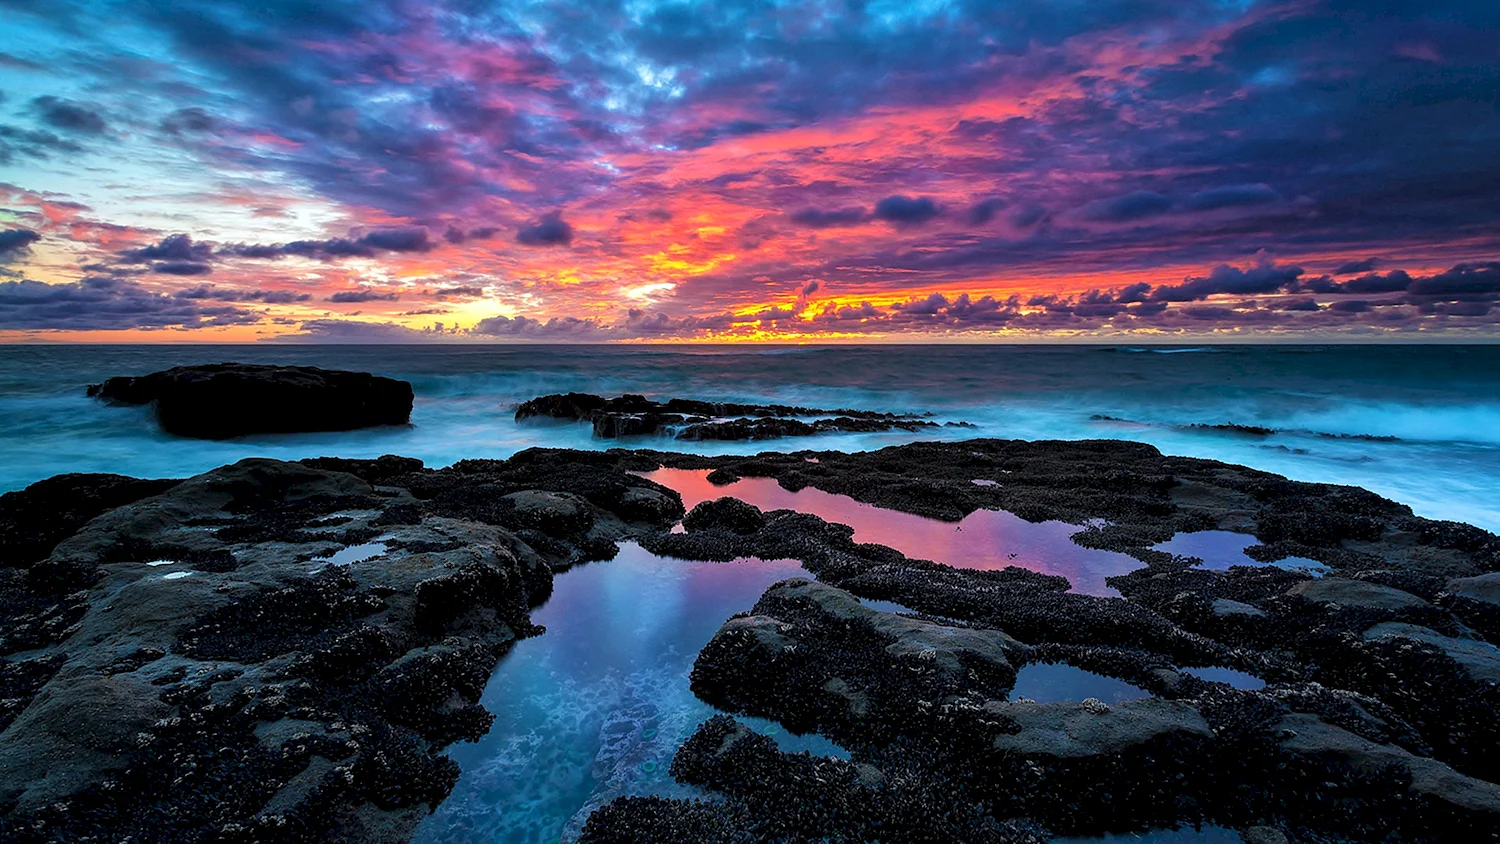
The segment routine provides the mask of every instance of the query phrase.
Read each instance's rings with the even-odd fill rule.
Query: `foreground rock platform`
[[[588,842],[932,841],[1020,842],[1212,823],[1260,843],[1500,841],[1500,601],[1500,538],[1471,526],[1426,519],[1362,489],[1296,482],[1236,465],[1169,457],[1135,443],[976,440],[848,454],[828,451],[713,458],[653,451],[527,450],[506,461],[470,460],[434,471],[411,459],[246,461],[180,482],[63,475],[0,499],[0,840],[403,841],[457,779],[445,745],[484,733],[491,717],[476,703],[494,667],[518,638],[540,634],[528,612],[549,595],[553,571],[613,557],[622,539],[680,559],[797,558],[810,576],[782,581],[725,624],[696,658],[692,691],[721,710],[678,750],[671,773],[715,799],[620,798],[593,813],[582,834]],[[852,529],[795,511],[763,511],[732,498],[704,502],[685,515],[678,494],[634,474],[665,466],[705,470],[718,483],[755,475],[949,521],[986,506],[1080,525],[1075,541],[1135,555],[1142,569],[1110,580],[1123,598],[1076,595],[1064,579],[1019,569],[975,571],[852,541]],[[1310,557],[1330,569],[1324,578],[1268,565],[1214,571],[1152,547],[1176,533],[1206,528],[1255,535],[1252,558]],[[1024,700],[1013,693],[1018,671],[1060,662],[1133,684],[1149,696],[1124,702]],[[767,717],[794,731],[821,733],[849,752],[848,760],[787,753],[733,716]],[[1238,688],[1194,675],[1200,666],[1226,666],[1265,680],[1264,688]],[[910,611],[875,610],[869,599],[894,600]]]
[[[281,366],[228,363],[179,367],[138,377],[115,377],[88,388],[88,394],[110,402],[133,405],[153,404],[158,422],[169,433],[202,439],[224,439],[252,434],[339,431],[385,425],[401,425],[409,423],[414,397],[409,382],[363,373],[304,366]]]
[[[542,396],[525,402],[515,412],[516,421],[544,418],[591,423],[595,437],[610,439],[634,436],[667,436],[686,441],[728,441],[763,440],[838,432],[870,433],[897,430],[911,432],[938,427],[937,423],[916,415],[842,409],[828,410],[794,406],[721,403],[675,398],[661,403],[633,393],[610,399],[590,394],[571,393]]]
[[[65,487],[74,492],[93,488],[92,521],[65,511],[50,523],[37,502],[57,493],[57,479],[0,498],[0,526],[26,513],[52,543],[4,542],[0,586],[0,841],[406,841],[421,818],[450,792],[459,769],[439,751],[453,741],[483,736],[492,717],[476,703],[496,663],[516,640],[542,632],[529,621],[529,609],[549,597],[554,570],[616,554],[616,539],[669,526],[682,512],[675,493],[606,466],[513,461],[428,472],[415,460],[385,458],[375,461],[317,460],[302,464],[252,458],[181,482],[125,482],[113,476],[69,476]]]

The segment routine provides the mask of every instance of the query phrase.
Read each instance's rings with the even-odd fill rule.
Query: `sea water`
[[[1420,514],[1500,529],[1500,383],[1500,346],[1218,346],[1181,348],[1114,346],[812,346],[802,347],[646,346],[9,346],[0,351],[0,492],[63,472],[112,472],[145,477],[187,476],[250,455],[278,457],[409,455],[439,466],[468,457],[502,458],[531,446],[596,448],[630,444],[593,439],[587,425],[514,422],[514,406],[539,394],[573,391],[880,410],[935,413],[934,422],[967,421],[977,429],[941,427],[916,433],[836,434],[758,443],[683,443],[649,438],[640,444],[709,453],[737,453],[767,449],[871,449],[919,439],[1006,438],[1121,438],[1151,443],[1167,453],[1229,461],[1305,480],[1359,485],[1411,506]],[[158,432],[146,408],[109,407],[84,395],[86,386],[114,375],[143,374],[175,365],[227,361],[293,363],[376,372],[412,381],[417,396],[411,426],[353,432],[249,437],[227,442],[184,441]],[[1189,426],[1227,423],[1276,429],[1264,436]]]

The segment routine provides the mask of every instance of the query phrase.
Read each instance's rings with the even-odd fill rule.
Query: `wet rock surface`
[[[132,405],[152,404],[161,429],[177,435],[207,439],[223,439],[251,434],[335,431],[409,423],[414,394],[409,382],[363,373],[304,366],[281,366],[226,363],[174,368],[139,377],[119,376],[88,388],[88,394],[109,402]]]
[[[633,393],[609,399],[591,394],[570,393],[542,396],[523,403],[514,414],[517,421],[539,418],[591,423],[595,437],[610,439],[635,436],[667,436],[686,441],[711,441],[762,440],[837,432],[879,432],[897,430],[912,432],[938,425],[919,416],[844,409],[830,410],[794,406],[721,403],[675,398],[661,403]]]
[[[611,554],[616,540],[667,527],[682,514],[677,495],[605,464],[510,461],[431,472],[415,460],[384,458],[370,461],[317,460],[302,464],[252,458],[181,482],[131,482],[110,476],[54,479],[0,499],[0,525],[30,521],[43,545],[7,541],[0,581],[0,839],[8,841],[406,841],[421,818],[448,794],[459,772],[442,747],[485,734],[493,717],[476,703],[497,662],[517,639],[538,634],[528,612],[549,595],[553,571]],[[365,542],[379,546],[375,555],[340,566],[336,551]],[[75,494],[72,509],[38,506],[61,491]]]
[[[1148,446],[1119,442],[1039,443],[974,441],[904,446],[861,454],[809,452],[719,458],[617,451],[623,466],[710,469],[710,482],[769,476],[791,491],[809,486],[895,509],[956,521],[978,507],[1003,507],[1031,520],[1060,519],[1080,525],[1074,542],[1135,555],[1142,568],[1109,581],[1122,598],[1070,594],[1063,579],[1018,569],[979,571],[908,558],[888,548],[855,543],[848,528],[789,511],[762,512],[740,501],[705,501],[685,517],[682,531],[642,539],[656,553],[699,559],[795,557],[819,580],[785,580],[724,626],[697,658],[693,691],[726,712],[773,719],[792,730],[820,732],[851,752],[848,762],[780,753],[726,716],[706,724],[679,752],[672,773],[723,796],[722,803],[621,800],[594,814],[585,841],[640,841],[700,817],[724,830],[716,840],[887,840],[859,824],[877,818],[896,840],[1019,841],[1210,824],[1239,830],[1246,839],[1309,842],[1500,840],[1495,764],[1498,649],[1491,643],[1498,541],[1477,528],[1415,517],[1407,508],[1358,489],[1296,482],[1242,467],[1163,456]],[[1134,685],[1151,697],[1111,704],[1096,699],[1035,703],[1012,695],[1015,671],[1034,663],[1064,663]],[[1267,565],[1238,565],[1219,571],[1153,548],[1177,532],[1233,530],[1261,539],[1246,552],[1254,561],[1307,556],[1328,566],[1327,578]],[[1265,679],[1264,688],[1238,689],[1191,674],[1194,666],[1223,666]],[[931,834],[905,828],[878,804],[889,798],[931,823]],[[897,616],[861,606],[860,598],[893,601],[911,612]],[[986,650],[963,646],[979,635],[1008,643]],[[917,638],[880,616],[922,626]]]
[[[1500,841],[1498,586],[1500,540],[1476,527],[1424,519],[1363,489],[1303,483],[1212,461],[1170,458],[1138,443],[973,441],[847,454],[826,451],[716,458],[651,451],[528,450],[506,461],[466,461],[435,471],[407,459],[251,461],[46,518],[45,487],[1,500],[0,526],[34,518],[47,550],[8,555],[0,569],[0,729],[0,838],[22,840],[403,840],[457,776],[442,747],[486,731],[490,716],[476,703],[492,668],[517,638],[537,634],[528,612],[549,594],[553,571],[611,556],[624,538],[664,556],[701,560],[798,559],[812,577],[781,581],[721,628],[695,660],[692,691],[721,710],[676,752],[671,773],[712,799],[618,798],[593,813],[581,834],[586,842],[930,841],[1026,842],[1202,824],[1238,829],[1247,842]],[[1109,580],[1122,598],[1073,594],[1066,579],[1013,567],[996,571],[960,568],[853,541],[853,529],[789,510],[765,511],[735,499],[706,501],[684,515],[678,494],[633,474],[663,467],[707,470],[711,481],[764,476],[950,522],[984,506],[1079,525],[1076,543],[1133,554],[1141,569]],[[1213,570],[1154,547],[1178,533],[1204,529],[1253,534],[1252,560],[1309,557],[1329,568],[1326,578],[1265,564]],[[1111,703],[1092,697],[1035,702],[1014,694],[1016,672],[1041,664],[1063,664],[1127,683],[1150,696]],[[848,760],[785,752],[733,716],[766,717],[795,732],[819,732],[849,752]],[[1253,674],[1265,687],[1236,688],[1187,670],[1211,665]],[[328,562],[340,547],[378,545],[375,555],[344,567]],[[96,501],[123,481],[100,478]]]

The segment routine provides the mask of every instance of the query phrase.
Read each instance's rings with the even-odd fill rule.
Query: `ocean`
[[[1007,438],[1118,438],[1152,443],[1164,452],[1243,464],[1302,480],[1359,485],[1406,504],[1421,515],[1500,528],[1500,346],[1227,345],[1190,347],[1041,345],[821,346],[37,346],[7,346],[0,354],[0,493],[62,472],[112,472],[141,477],[183,477],[251,455],[279,457],[408,455],[438,467],[463,458],[502,458],[532,446],[587,448],[631,446],[724,453],[777,449],[863,450],[920,439]],[[339,433],[250,437],[226,442],[187,441],[158,432],[147,409],[109,406],[85,397],[86,386],[114,375],[142,374],[176,365],[222,361],[304,364],[375,372],[412,381],[417,399],[410,427]],[[935,422],[970,422],[975,428],[941,427],[919,433],[841,434],[753,443],[680,443],[663,439],[599,441],[582,425],[514,422],[514,406],[537,395],[569,391],[794,404],[817,407],[932,413]],[[1205,427],[1224,425],[1263,427],[1272,433]]]

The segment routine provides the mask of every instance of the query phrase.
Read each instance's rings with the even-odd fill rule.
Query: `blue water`
[[[1122,680],[1088,671],[1065,663],[1033,663],[1023,666],[1017,673],[1016,680],[1010,696],[1012,700],[1025,698],[1038,703],[1061,702],[1077,702],[1093,698],[1109,704],[1150,697],[1148,692]]]
[[[1123,438],[1153,443],[1168,453],[1227,460],[1302,479],[1360,485],[1410,505],[1420,514],[1500,529],[1500,387],[1500,346],[1225,346],[1162,354],[1163,349],[1063,346],[739,347],[498,346],[490,347],[207,346],[8,346],[0,354],[0,492],[65,471],[111,471],[140,476],[183,476],[252,454],[281,457],[411,455],[440,466],[465,457],[503,457],[532,445],[600,447],[584,425],[519,426],[511,419],[514,405],[541,393],[574,390],[909,411],[933,411],[938,421],[969,420],[979,429],[940,429],[919,434],[840,435],[758,444],[753,447],[867,449],[923,438]],[[227,443],[184,442],[157,433],[145,410],[103,406],[84,397],[84,386],[112,375],[144,373],[172,365],[223,360],[299,363],[374,371],[412,380],[418,397],[412,427],[336,434],[260,437]],[[1278,428],[1285,432],[1262,438],[1180,427],[1230,422]],[[696,451],[741,452],[745,444],[671,444]],[[1395,436],[1396,442],[1338,439],[1323,435]]]
[[[1318,561],[1302,557],[1287,557],[1268,563],[1256,560],[1245,553],[1245,549],[1260,542],[1252,535],[1227,531],[1207,530],[1175,534],[1171,539],[1153,546],[1155,550],[1159,550],[1186,557],[1194,557],[1202,560],[1201,567],[1209,570],[1224,571],[1236,566],[1259,567],[1270,565],[1320,576],[1328,572],[1328,567]]]
[[[659,558],[628,542],[614,560],[574,568],[557,576],[552,597],[532,615],[547,633],[521,642],[501,661],[480,702],[497,716],[490,733],[479,742],[457,744],[447,751],[461,765],[462,777],[449,798],[423,823],[414,841],[420,843],[481,841],[508,844],[548,844],[576,837],[589,813],[615,797],[631,795],[707,796],[672,779],[667,771],[678,746],[717,711],[695,697],[689,687],[689,673],[698,652],[731,614],[749,609],[773,582],[807,574],[796,561],[692,562]],[[764,719],[737,716],[742,722],[775,738],[783,750],[847,758],[847,753],[819,735],[797,736]]]
[[[1184,667],[1183,672],[1207,681],[1225,684],[1240,690],[1256,690],[1264,688],[1266,684],[1264,680],[1247,672],[1220,666],[1211,666],[1207,667]]]

